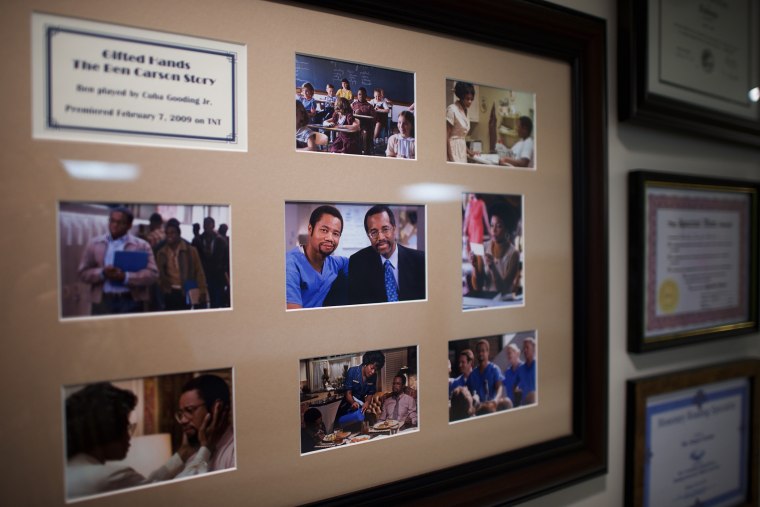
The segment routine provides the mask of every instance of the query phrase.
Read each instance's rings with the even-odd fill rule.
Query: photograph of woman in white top
[[[447,107],[446,114],[447,142],[447,161],[456,162],[467,163],[468,150],[466,144],[466,138],[470,129],[470,121],[467,115],[467,110],[472,104],[475,94],[475,89],[473,84],[465,82],[457,81],[454,88],[454,93],[457,98],[455,102]]]

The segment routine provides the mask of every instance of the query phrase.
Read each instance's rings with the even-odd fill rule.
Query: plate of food
[[[351,438],[349,440],[350,443],[356,443],[363,442],[371,439],[370,435],[362,434]]]
[[[379,422],[373,425],[373,429],[379,431],[389,430],[397,428],[399,425],[399,421],[390,419]]]
[[[338,430],[334,432],[329,434],[328,434],[323,437],[323,442],[339,444],[346,438],[350,435],[350,432]]]

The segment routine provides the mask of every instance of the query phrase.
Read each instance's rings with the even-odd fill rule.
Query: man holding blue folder
[[[149,287],[158,279],[158,272],[150,243],[129,234],[134,217],[129,209],[122,207],[111,209],[109,217],[108,233],[94,237],[89,242],[83,254],[78,270],[80,280],[90,285],[91,291],[92,315],[105,315],[142,312],[150,296]]]

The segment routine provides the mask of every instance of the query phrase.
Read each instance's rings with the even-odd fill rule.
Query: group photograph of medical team
[[[453,422],[534,405],[538,402],[537,377],[537,331],[524,331],[508,334],[451,341],[448,348],[449,360],[449,420]]]

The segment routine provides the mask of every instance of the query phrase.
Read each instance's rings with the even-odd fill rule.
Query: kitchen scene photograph
[[[300,378],[301,454],[383,439],[416,431],[419,427],[417,397],[419,386],[418,381],[417,346],[334,355],[300,360]]]

